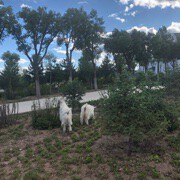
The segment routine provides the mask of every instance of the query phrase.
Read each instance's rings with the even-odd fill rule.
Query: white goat
[[[59,114],[60,122],[61,120],[61,125],[63,128],[63,133],[67,132],[66,131],[66,126],[70,127],[69,128],[69,131],[72,131],[72,126],[71,128],[72,124],[72,108],[69,108],[66,103],[64,99],[62,97],[59,102],[60,102]]]
[[[84,120],[88,126],[89,124],[89,119],[93,118],[94,119],[95,118],[94,113],[94,111],[95,107],[86,103],[87,104],[84,104],[81,108],[80,118],[80,122],[82,125]]]

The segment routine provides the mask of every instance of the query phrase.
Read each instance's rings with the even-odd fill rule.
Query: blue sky
[[[22,6],[27,6],[30,8],[35,9],[39,6],[45,6],[49,9],[59,12],[63,15],[66,10],[73,7],[76,8],[83,7],[88,13],[93,9],[97,10],[99,17],[103,17],[105,22],[104,26],[107,33],[112,31],[114,28],[121,29],[129,31],[135,28],[135,29],[146,32],[156,32],[161,26],[166,26],[170,32],[176,32],[180,33],[180,0],[3,0],[5,5],[6,6],[10,5],[15,13],[21,10]],[[0,46],[0,56],[8,50],[12,52],[16,52],[20,55],[21,59],[19,63],[22,68],[28,68],[29,62],[26,57],[26,56],[18,52],[16,44],[12,37],[8,37]],[[54,41],[49,48],[49,52],[54,53],[59,60],[63,59],[65,56],[65,52],[63,47],[58,47]],[[75,65],[81,54],[80,52],[74,52],[73,57]],[[102,53],[99,63],[101,63],[106,53]],[[3,67],[3,62],[0,58],[0,71]]]

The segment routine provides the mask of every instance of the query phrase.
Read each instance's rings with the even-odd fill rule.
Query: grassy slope
[[[149,179],[178,179],[180,160],[180,156],[179,152],[180,148],[180,143],[176,133],[170,134],[163,140],[161,140],[162,145],[161,149],[156,151],[153,153],[133,153],[131,157],[126,156],[126,147],[125,138],[118,135],[109,135],[104,132],[101,125],[101,118],[99,117],[88,126],[79,124],[79,116],[74,116],[73,132],[62,135],[62,134],[59,128],[50,130],[34,130],[31,126],[31,118],[27,115],[23,115],[17,122],[17,124],[10,127],[0,130],[0,175],[1,179],[30,179],[35,178],[54,179],[71,179],[75,180],[82,179]]]

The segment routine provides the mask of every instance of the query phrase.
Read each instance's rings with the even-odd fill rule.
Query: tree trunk
[[[50,93],[51,95],[52,87],[52,70],[50,68]]]
[[[72,82],[72,66],[70,62],[69,65],[69,82]]]
[[[94,74],[93,78],[94,88],[96,91],[98,89],[97,82],[97,77],[96,68],[96,64],[94,63],[94,59],[93,62],[93,67],[94,71],[93,76]]]
[[[159,77],[160,67],[160,63],[161,62],[157,61],[157,79],[159,82]]]
[[[97,90],[98,88],[97,83],[97,79],[95,71],[94,74],[94,89]]]
[[[40,87],[39,76],[37,68],[36,67],[35,74],[35,83],[36,93],[36,97],[39,98],[40,98],[41,94],[40,91]]]
[[[167,62],[163,63],[165,64],[165,73],[167,73]]]
[[[147,65],[146,64],[144,67],[145,71],[146,74],[148,69]]]

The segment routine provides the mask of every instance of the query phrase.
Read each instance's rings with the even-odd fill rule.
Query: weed
[[[95,159],[98,163],[103,163],[103,159],[101,155],[100,154],[96,154]]]
[[[62,142],[60,140],[56,140],[55,144],[56,148],[61,149],[62,147]]]
[[[152,169],[152,177],[157,178],[159,178],[160,174],[159,176],[159,173],[155,167]]]
[[[172,160],[172,164],[175,166],[180,167],[180,155],[178,154],[173,153],[171,156]]]
[[[40,179],[40,177],[37,172],[36,170],[32,170],[30,171],[25,174],[23,179],[26,180],[33,180]]]
[[[32,157],[34,154],[33,149],[29,148],[28,147],[25,153],[25,156],[28,158]]]
[[[81,180],[81,178],[77,176],[72,176],[71,180]]]
[[[76,142],[79,141],[79,137],[75,134],[74,133],[71,137],[71,139],[74,141],[72,142]]]
[[[170,146],[177,150],[178,151],[180,151],[180,132],[177,136],[173,136],[168,138],[168,140],[169,146]]]
[[[88,154],[85,158],[85,163],[87,164],[92,162],[93,160],[91,156],[89,155]]]
[[[13,173],[10,178],[10,180],[15,180],[13,179],[20,180],[20,172],[21,174],[20,169],[16,168],[13,172]]]
[[[146,180],[147,178],[147,172],[145,171],[140,173],[139,172],[138,179],[141,180]]]
[[[151,155],[149,158],[151,161],[160,162],[160,156],[156,154],[155,155]]]

